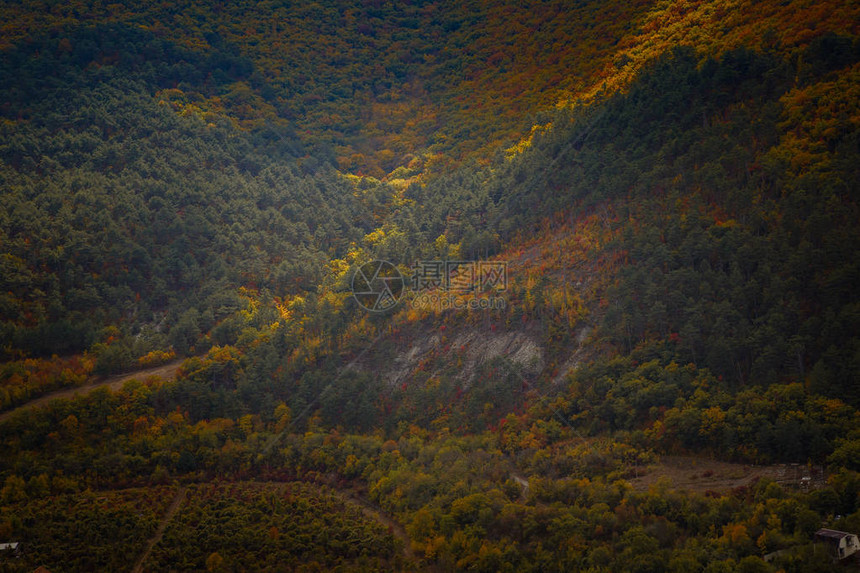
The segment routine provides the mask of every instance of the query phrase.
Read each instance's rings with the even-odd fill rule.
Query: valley
[[[0,1],[0,535],[0,571],[380,571],[810,573],[840,570],[815,532],[823,528],[860,534],[860,10],[847,1],[566,1],[258,2],[237,6],[204,0],[178,4],[145,1],[131,6],[84,0],[70,3]]]

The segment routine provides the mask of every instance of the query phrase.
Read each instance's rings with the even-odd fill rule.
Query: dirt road
[[[411,561],[416,559],[411,545],[411,541],[404,527],[392,517],[379,507],[365,499],[358,496],[353,492],[346,492],[338,490],[334,490],[343,501],[359,508],[365,516],[376,521],[389,529],[392,535],[399,539],[403,544],[403,554],[406,559]]]
[[[756,465],[725,462],[698,457],[686,456],[664,456],[656,463],[638,470],[638,476],[629,480],[636,491],[647,491],[651,486],[656,486],[661,478],[666,479],[670,489],[692,491],[702,493],[709,491],[726,492],[739,487],[753,485],[758,479],[767,478],[781,485],[806,491],[822,487],[826,484],[826,471],[820,466],[808,466],[804,464],[786,464]]]
[[[141,573],[145,563],[155,545],[160,541],[169,523],[176,514],[184,501],[187,493],[187,487],[182,487],[176,495],[161,520],[154,535],[148,542],[144,551],[138,559],[133,568],[131,573]]]
[[[82,386],[63,389],[40,396],[13,409],[0,414],[0,424],[4,421],[20,411],[43,405],[57,398],[68,398],[89,393],[97,388],[106,387],[112,390],[118,390],[128,381],[133,379],[144,380],[151,376],[158,376],[165,380],[174,377],[183,360],[179,359],[156,367],[140,370],[130,373],[113,376],[102,380],[94,380]]]

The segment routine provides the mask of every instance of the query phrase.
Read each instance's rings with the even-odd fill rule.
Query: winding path
[[[169,523],[178,511],[182,504],[187,494],[187,487],[182,487],[177,493],[161,520],[152,538],[150,538],[144,551],[139,558],[132,569],[132,573],[141,573],[145,563],[155,545],[160,541]]]
[[[411,541],[403,525],[396,520],[381,508],[349,489],[339,489],[332,487],[330,492],[346,503],[354,506],[361,510],[365,517],[375,521],[388,528],[391,534],[403,543],[402,555],[411,566],[418,566],[418,561],[412,548]],[[164,514],[154,534],[149,540],[145,549],[136,562],[131,573],[142,573],[144,565],[154,547],[162,538],[167,527],[181,507],[187,496],[188,488],[183,486],[177,493],[170,505]],[[433,563],[426,563],[416,570],[434,573],[438,570]],[[279,482],[258,482],[262,483],[281,483]]]
[[[411,540],[402,524],[397,521],[382,509],[371,502],[361,497],[357,496],[354,492],[348,493],[342,490],[332,489],[343,501],[359,508],[366,517],[375,521],[388,528],[392,535],[398,539],[403,543],[403,556],[407,559],[412,561],[416,558],[412,547]]]
[[[114,391],[120,389],[128,381],[134,379],[142,380],[151,376],[158,376],[164,379],[169,379],[174,377],[183,360],[178,359],[159,366],[119,375],[112,376],[106,379],[100,380],[91,378],[90,382],[82,386],[72,387],[59,390],[37,397],[6,412],[0,413],[0,424],[20,411],[43,405],[57,398],[71,398],[77,395],[86,394],[98,388],[106,387]]]

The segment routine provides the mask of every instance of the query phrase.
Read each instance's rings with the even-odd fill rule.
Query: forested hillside
[[[858,7],[848,2],[498,2],[337,2],[306,4],[144,3],[134,8],[100,3],[0,3],[0,411],[0,542],[21,541],[21,558],[0,557],[3,571],[127,569],[132,555],[144,570],[798,571],[830,571],[834,565],[810,540],[821,526],[860,533],[860,134],[860,39]],[[505,282],[457,291],[405,289],[396,309],[369,314],[352,294],[356,269],[374,258],[392,262],[409,282],[418,261],[504,264]],[[30,400],[177,358],[186,359],[173,379],[152,378],[28,408]],[[660,478],[664,455],[688,460],[690,489]],[[717,482],[706,464],[715,458],[753,479]],[[424,304],[428,301],[504,303],[460,310]]]
[[[5,55],[2,85],[6,116],[2,146],[3,210],[3,345],[7,355],[80,352],[107,338],[100,329],[110,324],[136,336],[139,354],[168,344],[185,354],[197,336],[240,307],[236,287],[268,288],[283,295],[312,289],[320,281],[326,261],[375,228],[374,211],[384,210],[391,197],[378,192],[356,193],[355,185],[315,158],[298,159],[302,147],[285,122],[271,121],[250,132],[236,128],[226,117],[185,114],[164,90],[182,80],[214,87],[242,73],[227,54],[194,55],[142,31],[116,24],[78,31],[72,38],[44,39]],[[109,65],[95,65],[92,59],[104,57],[109,50],[115,60]],[[122,368],[132,357],[111,357]],[[64,51],[64,41],[78,46]]]

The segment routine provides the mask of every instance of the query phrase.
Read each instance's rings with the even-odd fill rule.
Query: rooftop
[[[819,529],[815,534],[816,537],[824,537],[838,540],[855,534],[851,534],[851,533],[828,529]]]

